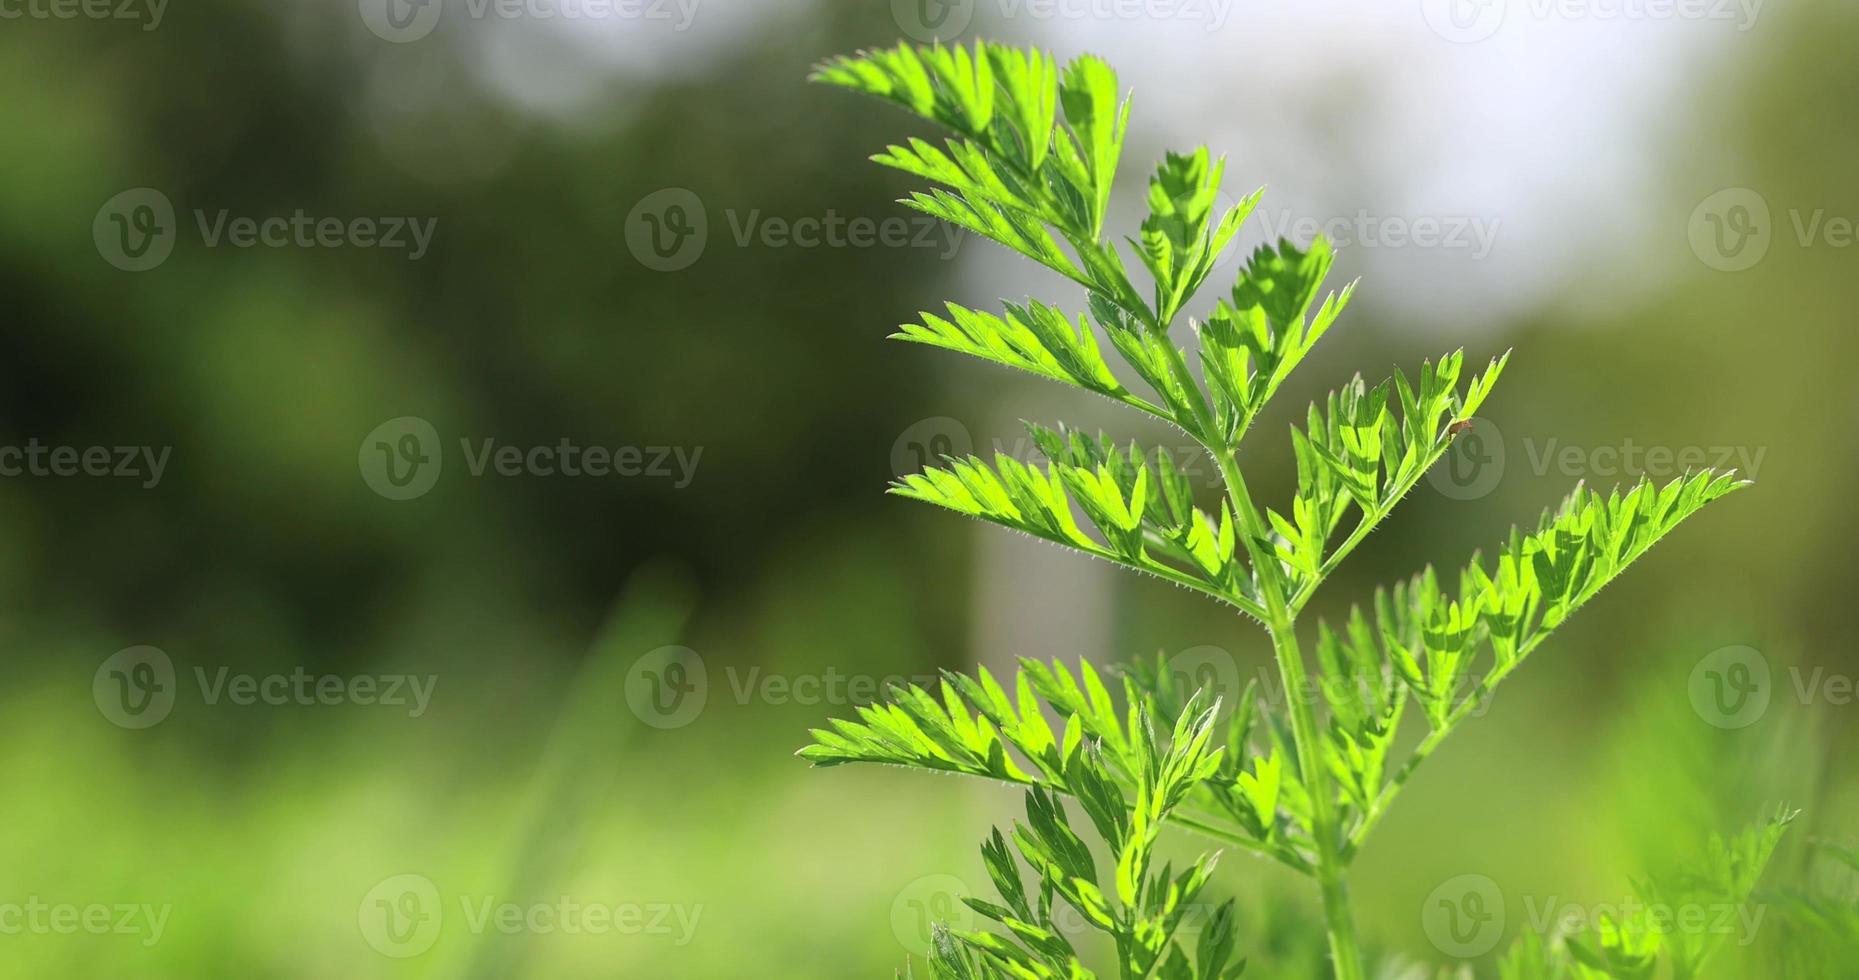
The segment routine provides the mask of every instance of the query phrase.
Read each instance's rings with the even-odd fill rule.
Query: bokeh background
[[[1476,361],[1516,348],[1465,469],[1422,486],[1319,600],[1328,614],[1429,562],[1455,566],[1586,479],[1670,478],[1690,446],[1753,470],[1759,485],[1698,517],[1577,618],[1413,784],[1356,867],[1362,931],[1388,969],[1491,968],[1445,954],[1422,927],[1428,894],[1461,874],[1498,882],[1515,936],[1537,908],[1618,903],[1632,879],[1785,801],[1805,809],[1766,886],[1838,889],[1804,845],[1854,839],[1852,558],[1859,410],[1853,390],[1859,9],[1841,0],[1723,3],[1157,2],[676,0],[578,9],[465,0],[9,6],[1,34],[0,447],[142,447],[166,465],[125,475],[1,477],[0,975],[24,977],[886,977],[922,944],[921,917],[983,881],[976,843],[1018,803],[1007,789],[904,772],[808,769],[790,753],[879,679],[1034,656],[1114,662],[1161,652],[1253,677],[1270,663],[1264,637],[1196,597],[881,494],[926,451],[1025,447],[1017,419],[1070,420],[1163,444],[1171,437],[1095,402],[883,336],[925,307],[1032,297],[1077,307],[1077,291],[988,245],[925,229],[894,203],[912,184],[864,158],[916,127],[886,107],[803,83],[816,59],[905,37],[992,37],[1108,56],[1137,100],[1116,215],[1133,228],[1151,161],[1202,141],[1226,158],[1233,193],[1270,186],[1239,247],[1328,227],[1359,298],[1258,427],[1242,461],[1267,495],[1291,485],[1287,424],[1329,387],[1463,346]],[[1316,900],[1274,866],[1230,856],[1218,888],[1236,895],[1257,976],[1317,976]],[[667,467],[620,477],[471,470],[484,441],[500,447],[665,447]],[[1786,928],[1777,897],[1760,932],[1718,962],[1721,977],[1775,977]],[[237,703],[231,683],[297,673],[335,685],[331,702]],[[1725,715],[1700,692],[1731,660],[1758,669],[1761,706]],[[696,689],[670,716],[640,707],[638,678],[692,659]],[[225,223],[301,214],[339,231],[239,247]],[[422,486],[382,482],[409,432],[444,447]],[[797,243],[836,217],[899,228],[888,241]],[[349,231],[353,219],[409,219],[431,232],[426,246]],[[431,686],[424,703],[362,703],[397,677]],[[620,910],[606,929],[572,909]],[[100,905],[110,929],[73,923]]]

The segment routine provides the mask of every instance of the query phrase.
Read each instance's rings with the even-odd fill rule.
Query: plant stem
[[[1311,802],[1311,831],[1318,861],[1314,873],[1320,889],[1336,980],[1363,980],[1364,975],[1347,885],[1347,862],[1341,851],[1341,828],[1333,807],[1334,794],[1313,707],[1303,695],[1308,680],[1295,632],[1296,609],[1289,604],[1284,576],[1275,555],[1263,546],[1267,539],[1266,525],[1251,496],[1235,460],[1233,443],[1220,437],[1179,350],[1167,340],[1166,327],[1162,331],[1171,370],[1184,389],[1195,394],[1193,405],[1203,444],[1215,458],[1241,530],[1240,536],[1256,575],[1289,709],[1300,771]]]
[[[1288,606],[1276,556],[1264,549],[1265,527],[1229,449],[1215,454],[1241,525],[1248,553],[1258,577],[1268,616],[1268,625],[1288,705],[1301,774],[1310,799],[1313,838],[1317,860],[1315,872],[1321,894],[1336,980],[1361,980],[1364,976],[1346,881],[1346,863],[1340,851],[1340,832],[1333,804],[1334,793],[1312,704],[1302,694],[1307,688],[1307,675],[1296,635],[1294,613]]]
[[[1302,693],[1307,689],[1307,678],[1292,619],[1277,617],[1270,630],[1287,701],[1302,775],[1311,800],[1312,832],[1317,858],[1316,876],[1320,888],[1336,980],[1361,980],[1363,973],[1346,879],[1347,866],[1339,847],[1340,830],[1334,810],[1330,774],[1323,755],[1314,709]],[[1274,605],[1280,613],[1283,609],[1281,597]]]

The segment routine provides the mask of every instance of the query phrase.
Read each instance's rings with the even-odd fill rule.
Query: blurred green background
[[[66,17],[21,3],[1,28],[0,276],[9,313],[0,351],[0,446],[166,448],[161,478],[9,474],[0,480],[5,665],[0,694],[0,975],[24,977],[885,977],[921,946],[920,915],[984,880],[975,845],[1018,804],[1008,789],[883,770],[809,771],[790,753],[876,680],[1033,655],[1110,662],[1183,652],[1248,677],[1270,662],[1265,638],[1196,597],[881,495],[925,451],[1023,447],[1016,419],[1078,421],[1159,443],[1170,437],[1091,401],[882,337],[921,308],[1028,296],[1078,307],[1077,292],[986,244],[926,235],[894,201],[912,185],[864,159],[913,129],[890,109],[802,82],[820,57],[942,27],[1109,56],[1137,101],[1117,213],[1133,228],[1149,161],[1202,140],[1229,157],[1229,189],[1272,188],[1242,241],[1340,217],[1339,278],[1363,276],[1357,302],[1259,426],[1243,462],[1271,496],[1291,486],[1287,424],[1329,387],[1464,345],[1475,360],[1515,347],[1464,481],[1423,485],[1318,601],[1328,615],[1428,562],[1455,566],[1576,483],[1677,474],[1671,459],[1614,470],[1610,448],[1721,448],[1753,462],[1758,486],[1697,518],[1573,622],[1413,784],[1356,867],[1362,931],[1390,971],[1459,967],[1422,929],[1428,893],[1462,873],[1500,882],[1514,936],[1545,903],[1617,903],[1634,877],[1785,800],[1806,810],[1767,881],[1775,891],[1828,884],[1803,845],[1859,835],[1854,811],[1851,599],[1859,404],[1847,379],[1855,352],[1859,9],[1837,0],[1725,8],[1741,18],[1603,15],[1618,6],[1450,8],[1424,1],[1174,5],[1131,19],[1082,2],[1053,17],[1016,3],[689,0],[569,18],[558,7],[207,1]],[[1233,856],[1222,866],[1258,976],[1317,975],[1316,901],[1278,868]],[[683,475],[472,474],[469,455],[495,446],[677,447]],[[431,229],[429,248],[214,238],[224,217],[408,218]],[[237,703],[212,684],[229,677],[419,678],[430,703]],[[370,462],[408,416],[428,422],[445,451],[435,484],[410,500],[379,492]],[[1727,718],[1699,697],[1700,665],[1723,648],[1768,670],[1764,710]],[[697,653],[703,688],[667,719],[628,695],[671,645]],[[1780,901],[1751,944],[1732,944],[1715,976],[1776,977]],[[837,218],[904,228],[908,238],[805,246],[783,234]],[[1399,235],[1461,220],[1493,233],[1486,249]],[[102,905],[111,928],[57,925]],[[151,676],[173,702],[142,703]]]

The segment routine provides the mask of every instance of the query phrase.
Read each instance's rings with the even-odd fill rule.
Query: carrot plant
[[[1320,896],[1335,977],[1360,980],[1367,974],[1350,906],[1350,864],[1419,767],[1567,618],[1688,516],[1745,483],[1710,471],[1604,495],[1580,489],[1528,531],[1514,530],[1487,561],[1475,555],[1452,588],[1429,568],[1337,622],[1300,633],[1302,614],[1319,587],[1446,452],[1494,388],[1508,355],[1471,374],[1460,351],[1371,386],[1358,376],[1314,406],[1290,433],[1298,482],[1289,502],[1269,507],[1250,491],[1236,454],[1263,407],[1346,309],[1354,286],[1320,296],[1334,256],[1326,240],[1258,248],[1225,294],[1190,325],[1191,352],[1170,336],[1263,192],[1215,213],[1224,165],[1203,149],[1165,156],[1148,184],[1148,215],[1128,246],[1152,285],[1140,287],[1104,227],[1131,109],[1110,66],[1091,56],[1061,66],[1047,53],[983,43],[973,49],[893,47],[821,64],[814,79],[877,97],[953,131],[942,144],[912,138],[873,159],[934,184],[903,203],[1026,256],[1088,290],[1088,317],[1033,301],[992,312],[953,305],[900,328],[898,339],[955,351],[1100,395],[1178,427],[1209,453],[1224,483],[1223,500],[1204,509],[1170,456],[1062,427],[1028,426],[1047,463],[1033,466],[1007,456],[954,458],[902,479],[891,490],[1170,582],[1230,606],[1269,634],[1284,692],[1321,691],[1320,698],[1286,697],[1282,715],[1249,689],[1225,712],[1159,665],[1139,665],[1120,676],[1120,700],[1094,665],[1027,662],[1004,684],[987,670],[949,674],[935,692],[912,685],[816,732],[801,755],[819,766],[870,762],[986,777],[1026,787],[1026,822],[991,837],[982,852],[1000,900],[968,903],[1006,932],[938,933],[929,968],[937,978],[1081,978],[1095,976],[1053,915],[1062,901],[1114,947],[1118,977],[1218,980],[1238,975],[1231,904],[1218,906],[1190,950],[1181,925],[1214,868],[1209,857],[1179,871],[1151,860],[1160,827],[1172,823],[1280,863],[1311,879]],[[1062,801],[1071,800],[1111,863],[1103,869]],[[1414,747],[1393,752],[1404,722],[1425,727]],[[1114,370],[1098,341],[1100,331],[1120,362]],[[1537,950],[1513,954],[1524,971]]]

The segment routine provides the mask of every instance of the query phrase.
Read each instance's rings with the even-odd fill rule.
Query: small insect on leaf
[[[1451,423],[1447,431],[1448,438],[1452,438],[1464,432],[1474,429],[1474,422],[1468,418],[1464,420],[1458,420]]]

